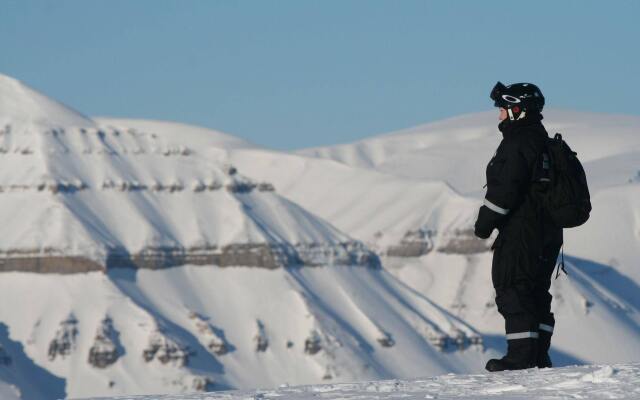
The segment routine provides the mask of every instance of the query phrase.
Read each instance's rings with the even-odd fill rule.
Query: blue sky
[[[174,120],[215,128],[272,148],[289,149],[346,142],[463,113],[492,109],[488,94],[495,81],[511,82],[530,81],[539,85],[547,98],[547,107],[640,115],[636,94],[640,89],[640,1],[483,1],[343,0],[167,1],[159,0],[57,1],[0,0],[0,70],[87,114]]]

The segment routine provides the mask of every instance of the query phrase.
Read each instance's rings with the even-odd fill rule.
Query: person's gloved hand
[[[474,233],[478,238],[485,239],[489,238],[492,232],[492,229],[487,229],[478,223],[478,219],[475,223],[474,229]]]

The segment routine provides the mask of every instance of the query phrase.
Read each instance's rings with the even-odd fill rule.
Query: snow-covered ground
[[[87,117],[31,89],[16,80],[0,75],[0,222],[0,352],[0,395],[36,399],[186,392],[327,383],[331,385],[278,389],[290,396],[324,396],[360,397],[367,387],[391,387],[371,380],[482,372],[485,361],[504,352],[503,322],[495,308],[490,280],[490,241],[475,240],[470,230],[483,197],[484,167],[500,140],[495,113],[472,114],[343,145],[289,152],[268,150],[221,132],[172,122]],[[626,363],[640,360],[640,172],[640,118],[549,110],[544,121],[550,132],[561,131],[585,164],[592,192],[593,214],[586,226],[565,231],[565,257],[569,274],[552,283],[557,323],[551,355],[556,365]],[[407,384],[405,392],[381,392],[380,396],[428,396],[429,383],[441,397],[474,394],[530,397],[535,387],[509,381],[531,376],[557,387],[557,398],[599,392],[589,385],[623,382],[639,370],[637,365],[568,368],[555,381],[551,371],[531,371],[508,374],[439,377]],[[275,391],[237,393],[237,397],[271,397]],[[493,385],[482,379],[495,379],[495,387],[517,387],[510,391],[482,392]],[[351,381],[369,382],[343,386],[334,383]]]
[[[277,389],[210,393],[198,395],[125,397],[109,399],[153,400],[215,400],[282,399],[293,400],[324,399],[330,400],[389,399],[462,399],[485,400],[493,399],[516,400],[539,400],[582,399],[586,400],[607,399],[622,399],[635,400],[640,398],[640,364],[629,364],[577,366],[552,369],[513,371],[488,374],[464,375],[451,374],[412,380],[394,380],[290,387],[285,385]]]

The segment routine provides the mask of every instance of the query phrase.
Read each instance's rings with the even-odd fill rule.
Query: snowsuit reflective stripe
[[[487,190],[484,203],[479,212],[475,227],[476,236],[487,239],[495,228],[500,231],[493,245],[492,279],[496,294],[496,306],[505,319],[505,331],[511,337],[525,337],[527,332],[538,332],[540,324],[554,326],[553,315],[550,310],[552,297],[549,290],[555,264],[562,242],[562,229],[554,226],[540,207],[540,191],[544,190],[546,183],[536,182],[547,133],[541,122],[542,115],[533,115],[519,121],[503,121],[499,126],[504,138],[486,168]]]

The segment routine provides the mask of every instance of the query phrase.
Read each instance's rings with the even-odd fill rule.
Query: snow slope
[[[286,385],[276,389],[211,393],[200,395],[127,397],[132,400],[160,399],[165,400],[184,400],[247,399],[284,398],[294,400],[314,399],[320,397],[324,399],[433,399],[475,399],[479,400],[500,399],[508,400],[547,399],[583,399],[587,400],[606,399],[636,399],[640,397],[640,364],[634,364],[576,366],[557,369],[514,371],[473,375],[456,375],[452,374],[411,380],[370,381],[355,383],[332,384],[291,387]]]
[[[184,392],[235,388],[272,387],[284,383],[296,384],[437,374],[453,371],[468,372],[480,370],[485,357],[498,351],[490,349],[484,352],[477,333],[466,324],[399,282],[383,269],[339,267],[261,269],[257,268],[184,266],[160,271],[122,269],[103,273],[62,275],[5,272],[0,281],[0,292],[5,299],[24,298],[24,292],[32,293],[28,302],[0,302],[0,318],[9,329],[11,341],[22,343],[22,355],[47,372],[47,380],[59,383],[48,387],[52,397]],[[92,349],[102,344],[104,352],[115,351],[116,361],[101,368],[88,362]],[[107,319],[112,330],[102,342],[97,336]],[[15,359],[17,348],[10,352]]]
[[[86,127],[94,127],[95,123],[91,119],[68,107],[36,91],[19,81],[8,76],[0,74],[0,126],[4,126],[7,123],[15,123],[29,125],[54,125]]]
[[[400,242],[409,230],[421,229],[446,232],[459,228],[466,228],[472,224],[477,200],[464,198],[456,193],[446,182],[419,180],[392,176],[375,171],[350,167],[336,162],[261,150],[238,149],[229,151],[228,159],[255,179],[270,178],[280,193],[333,223],[338,228],[380,250]]]

